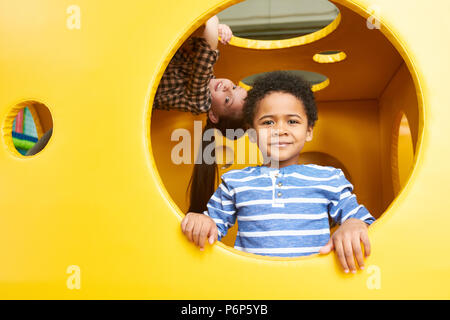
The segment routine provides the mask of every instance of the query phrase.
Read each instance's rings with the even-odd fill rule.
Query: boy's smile
[[[312,141],[312,128],[308,124],[307,117],[303,103],[297,98],[289,93],[277,92],[271,92],[258,103],[258,107],[253,122],[253,127],[256,131],[258,147],[261,151],[268,158],[271,167],[285,167],[294,164],[298,164],[299,155],[306,141]]]

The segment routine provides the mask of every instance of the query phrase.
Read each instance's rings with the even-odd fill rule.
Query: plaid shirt
[[[156,109],[188,111],[194,114],[205,113],[211,108],[211,93],[208,87],[209,81],[214,78],[213,67],[218,58],[219,54],[219,50],[212,50],[204,38],[190,38],[187,44],[180,48],[173,57],[163,75],[156,93],[153,106]]]

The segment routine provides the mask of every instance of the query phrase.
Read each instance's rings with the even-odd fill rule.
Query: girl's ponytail
[[[212,135],[212,141],[205,141],[202,137],[201,146],[197,156],[199,161],[196,161],[188,187],[190,200],[189,208],[188,212],[194,212],[201,213],[207,210],[207,203],[215,191],[215,184],[218,179],[218,169],[215,152],[216,144],[214,135]],[[210,129],[216,129],[220,131],[222,135],[235,140],[244,135],[244,123],[242,118],[237,119],[229,117],[224,117],[216,124],[210,121],[209,117],[207,117],[207,121],[203,131],[203,133]],[[213,161],[211,164],[204,163],[203,155],[207,146],[213,147],[211,154]],[[231,129],[234,130],[232,136],[227,135],[227,129]]]
[[[215,190],[215,184],[218,174],[218,169],[216,161],[213,161],[212,164],[208,164],[203,161],[203,156],[205,148],[213,143],[213,149],[211,153],[212,158],[215,160],[215,138],[213,134],[212,141],[207,141],[201,140],[201,146],[198,151],[197,160],[194,166],[193,172],[188,187],[190,194],[190,203],[188,212],[194,212],[201,213],[207,209],[207,204],[210,198],[213,194]],[[207,121],[203,131],[204,132],[215,127],[213,123],[207,117]]]

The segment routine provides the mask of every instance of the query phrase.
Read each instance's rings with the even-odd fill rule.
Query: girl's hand
[[[202,36],[207,42],[213,51],[217,49],[218,40],[218,37],[219,21],[217,16],[213,16],[208,20],[206,22],[203,30],[203,34]]]
[[[228,25],[223,24],[219,24],[218,27],[218,35],[220,38],[220,42],[223,44],[228,44],[230,41],[233,35],[232,31]]]
[[[217,227],[214,221],[208,216],[199,213],[189,212],[183,219],[181,223],[181,228],[183,233],[187,237],[189,241],[194,242],[195,245],[200,247],[200,250],[203,251],[206,239],[206,237],[211,245],[218,239],[218,234]]]
[[[356,273],[355,256],[360,269],[364,269],[364,260],[362,252],[361,243],[362,242],[364,246],[364,256],[367,258],[370,254],[371,249],[367,231],[368,225],[359,219],[350,218],[343,223],[333,234],[328,243],[320,249],[319,254],[326,254],[334,249],[345,273],[349,273],[349,268],[352,273]]]

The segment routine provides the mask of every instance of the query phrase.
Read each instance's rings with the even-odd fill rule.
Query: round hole
[[[324,51],[313,56],[313,60],[318,63],[334,63],[342,61],[346,59],[347,55],[342,51]]]
[[[398,106],[405,102],[416,116],[409,117],[413,141],[419,141],[423,130],[420,126],[423,112],[419,94],[415,85],[416,79],[406,52],[398,52],[403,47],[398,43],[391,43],[389,39],[397,40],[392,35],[388,38],[383,33],[388,34],[390,29],[374,30],[366,28],[366,19],[363,14],[356,12],[345,6],[346,2],[338,5],[340,13],[335,22],[341,19],[343,23],[319,43],[312,43],[308,46],[294,48],[285,46],[279,51],[259,50],[270,48],[261,46],[222,46],[220,57],[215,69],[217,77],[229,78],[236,83],[240,80],[249,89],[252,83],[246,76],[250,74],[254,77],[268,70],[291,70],[298,73],[297,67],[326,73],[334,81],[330,84],[327,76],[310,80],[316,85],[329,83],[329,87],[316,95],[319,117],[311,147],[305,148],[305,152],[315,152],[332,155],[337,158],[348,171],[343,173],[351,172],[351,179],[360,203],[365,205],[377,220],[394,200],[387,189],[391,187],[393,178],[389,150],[392,134],[392,116],[398,112]],[[190,164],[173,165],[170,159],[171,150],[179,141],[168,141],[172,131],[179,128],[185,128],[191,135],[190,143],[194,146],[196,139],[202,139],[195,130],[194,120],[202,121],[201,129],[206,119],[205,115],[193,115],[183,112],[154,110],[151,119],[151,135],[153,156],[161,178],[168,192],[181,211],[186,212],[188,205],[186,191],[197,150],[193,147]],[[349,53],[345,65],[319,65],[310,58],[317,52],[329,56],[343,52]],[[218,169],[226,171],[240,168],[235,164]],[[319,52],[325,47],[343,49]],[[254,255],[255,258],[276,259]],[[260,43],[256,40],[252,43]]]
[[[319,73],[301,70],[287,70],[287,72],[300,76],[311,84],[311,88],[313,92],[319,91],[327,87],[330,83],[329,79],[326,76]],[[259,73],[247,77],[241,80],[240,83],[245,88],[248,90],[251,88],[255,80],[266,73]]]
[[[5,120],[4,126],[5,134],[5,142],[8,146],[9,150],[16,155],[25,157],[34,155],[40,152],[44,149],[51,137],[53,130],[53,121],[49,110],[46,105],[37,101],[29,100],[20,103],[14,106]]]
[[[229,25],[232,30],[235,37],[232,42],[233,45],[250,48],[269,49],[274,49],[305,44],[316,41],[326,36],[335,30],[339,24],[340,17],[338,8],[332,3],[326,0],[306,0],[302,1],[280,0],[247,0],[231,7],[219,13],[218,16],[222,23]]]
[[[412,136],[409,122],[404,112],[400,112],[395,123],[392,138],[392,174],[394,190],[396,196],[403,188],[407,182],[413,166],[414,152]]]

